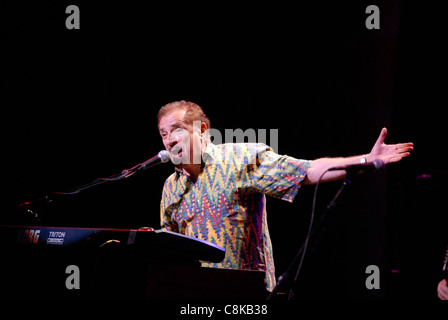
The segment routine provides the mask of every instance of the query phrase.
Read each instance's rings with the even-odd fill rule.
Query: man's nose
[[[176,144],[182,140],[181,136],[175,134],[171,135],[170,133],[169,142],[168,144],[170,148],[174,147]]]

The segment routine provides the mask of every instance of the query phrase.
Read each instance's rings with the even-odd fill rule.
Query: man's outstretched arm
[[[329,169],[335,167],[346,166],[360,164],[362,157],[366,157],[367,162],[371,163],[377,159],[382,160],[385,164],[397,162],[410,155],[410,153],[413,149],[413,142],[393,144],[386,144],[384,143],[387,133],[387,129],[383,128],[378,138],[369,154],[348,157],[328,158],[320,158],[312,161],[310,168],[308,169],[304,184],[316,184],[323,173]],[[346,170],[336,170],[334,171],[330,171],[325,173],[321,180],[321,182],[343,179],[346,175]]]

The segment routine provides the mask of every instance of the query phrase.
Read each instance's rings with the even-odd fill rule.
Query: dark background
[[[279,129],[279,153],[305,159],[369,153],[383,126],[388,128],[387,143],[414,141],[415,150],[410,157],[380,173],[353,178],[324,222],[319,236],[311,241],[296,290],[299,299],[436,299],[436,286],[441,276],[442,259],[447,242],[446,177],[445,123],[446,67],[446,26],[443,22],[443,8],[427,1],[418,3],[391,1],[320,2],[294,5],[267,3],[241,6],[222,3],[215,5],[142,4],[45,1],[2,3],[2,59],[1,74],[3,163],[1,224],[37,224],[37,220],[16,205],[85,184],[99,177],[107,177],[148,159],[164,148],[156,128],[156,113],[163,104],[180,99],[193,101],[202,106],[216,129]],[[171,163],[155,167],[138,176],[122,181],[102,185],[77,195],[61,197],[52,196],[53,203],[40,205],[37,210],[42,225],[131,228],[146,226],[159,227],[159,203],[164,180],[173,170]],[[302,188],[293,204],[268,198],[268,217],[278,277],[284,272],[304,240],[309,221],[314,187],[307,186]],[[316,215],[320,215],[342,182],[332,182],[319,187]],[[376,264],[381,269],[381,289],[369,291],[365,288],[366,266]],[[80,7],[81,30],[67,30],[65,9],[71,3]],[[365,7],[375,3],[380,9],[380,30],[367,30]]]

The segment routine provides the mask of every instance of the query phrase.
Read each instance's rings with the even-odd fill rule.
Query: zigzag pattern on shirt
[[[264,144],[230,144],[218,145],[208,144],[205,153],[209,156],[203,166],[196,183],[192,183],[186,175],[179,170],[169,176],[164,186],[160,208],[162,227],[174,231],[209,241],[225,248],[227,253],[221,263],[204,263],[203,266],[227,268],[261,270],[266,272],[266,283],[269,291],[275,286],[275,272],[272,254],[272,247],[266,221],[266,201],[265,194],[291,201],[297,192],[309,166],[310,162],[276,154]]]

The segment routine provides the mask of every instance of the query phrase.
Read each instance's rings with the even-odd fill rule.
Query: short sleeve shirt
[[[266,195],[292,202],[301,186],[311,162],[307,160],[301,160],[285,155],[279,155],[265,144],[247,143],[235,143],[216,145],[209,143],[204,150],[201,169],[195,184],[179,169],[169,176],[164,185],[161,203],[161,220],[162,228],[208,241],[225,248],[225,257],[221,263],[203,263],[203,267],[213,267],[235,269],[260,270],[265,272],[265,283],[268,291],[272,291],[275,286],[275,270],[271,242],[267,222]]]

